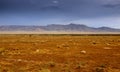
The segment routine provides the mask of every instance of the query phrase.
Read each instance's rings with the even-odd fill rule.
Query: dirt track
[[[78,36],[60,35],[56,36],[48,35],[47,36],[43,35],[0,35],[0,72],[120,72],[120,36]]]

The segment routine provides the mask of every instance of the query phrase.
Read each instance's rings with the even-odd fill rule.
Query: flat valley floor
[[[37,34],[29,35],[22,34],[14,35],[9,35],[5,34],[7,35],[0,35],[0,72],[120,72],[120,36],[107,36],[102,35],[92,36],[86,35],[82,36],[76,35],[41,35]]]

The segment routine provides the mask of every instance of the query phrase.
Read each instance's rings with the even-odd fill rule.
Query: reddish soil
[[[120,36],[82,36],[58,35],[53,36],[51,35],[0,35],[0,72],[120,72]]]

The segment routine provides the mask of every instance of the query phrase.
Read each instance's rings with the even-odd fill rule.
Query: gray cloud
[[[103,6],[103,7],[110,8],[119,8],[120,6],[120,0],[103,0],[101,1]]]
[[[51,16],[51,12],[53,16],[54,13],[58,14],[57,13],[61,15],[61,14],[66,16],[67,17],[72,17],[76,19],[77,18],[86,18],[97,17],[101,17],[115,15],[120,15],[120,10],[119,8],[120,4],[120,0],[0,0],[0,10],[2,10],[0,11],[9,10],[5,12],[7,12],[11,11],[18,12],[16,11],[20,12],[22,11],[27,13],[30,12],[33,14],[37,14],[34,12],[39,12],[37,13],[41,15],[41,14]],[[57,2],[57,3],[54,2],[58,1]]]
[[[120,4],[107,4],[103,5],[103,7],[110,8],[120,8]]]

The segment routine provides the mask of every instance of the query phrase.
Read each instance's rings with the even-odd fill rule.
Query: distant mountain
[[[22,26],[12,25],[10,26],[0,26],[0,31],[34,31],[38,28],[40,27],[34,26]]]
[[[51,24],[52,25],[42,26],[19,26],[15,25],[7,26],[0,26],[0,31],[55,31],[60,32],[58,31],[67,32],[120,32],[120,29],[111,28],[107,27],[98,27],[100,28],[89,27],[85,25],[79,24],[73,24],[65,25]]]

